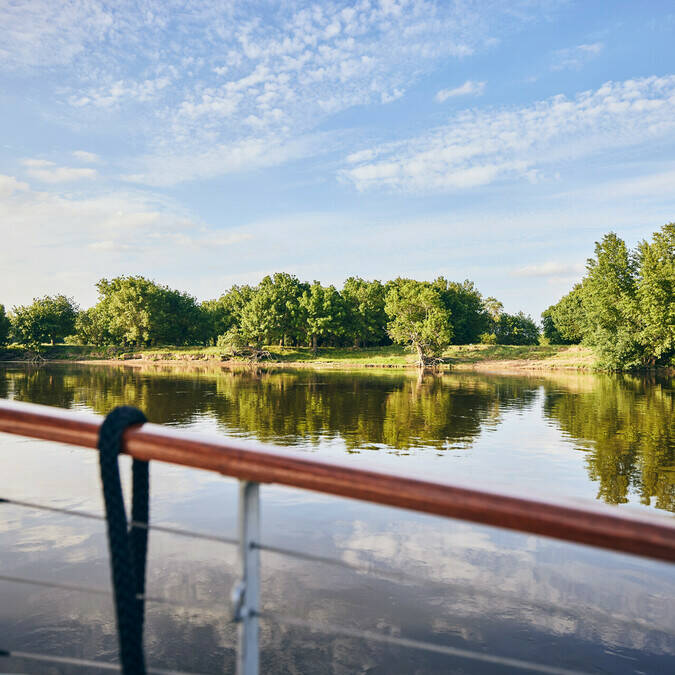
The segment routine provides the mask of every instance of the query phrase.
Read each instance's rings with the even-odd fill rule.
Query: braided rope
[[[146,675],[143,646],[144,603],[136,596],[144,594],[147,545],[147,527],[128,527],[119,472],[118,459],[123,433],[128,427],[144,423],[148,420],[140,410],[126,405],[113,410],[105,419],[100,429],[98,444],[101,476],[105,506],[109,547],[118,632],[120,658],[124,675]],[[148,462],[134,459],[132,465],[132,521],[147,525],[149,517],[149,473]]]

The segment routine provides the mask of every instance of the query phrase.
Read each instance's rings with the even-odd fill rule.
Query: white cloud
[[[129,81],[119,80],[110,84],[86,90],[70,97],[69,102],[73,107],[81,107],[89,105],[101,108],[107,108],[121,103],[125,101],[131,101],[137,103],[144,103],[154,99],[170,84],[170,79],[164,76],[140,81]]]
[[[88,45],[101,41],[108,33],[113,23],[112,13],[95,2],[87,0],[75,0],[67,2],[53,2],[49,0],[22,1],[0,3],[0,25],[2,29],[2,38],[0,42],[0,69],[10,70],[66,64],[85,51]]]
[[[19,304],[57,288],[86,305],[95,299],[95,282],[103,276],[141,273],[170,281],[177,274],[176,261],[180,260],[180,274],[190,268],[197,270],[222,264],[224,252],[255,235],[239,230],[219,230],[200,222],[172,201],[146,192],[112,190],[85,197],[74,197],[67,193],[38,191],[10,176],[0,176],[0,218],[3,244],[0,248],[0,281],[3,297],[0,301],[7,306]]]
[[[467,80],[464,84],[452,89],[447,89],[441,90],[436,94],[435,99],[438,102],[443,102],[450,98],[468,95],[481,95],[484,93],[486,82],[482,81],[477,81]]]
[[[123,180],[155,186],[166,186],[194,180],[276,166],[296,158],[313,154],[317,139],[315,135],[284,142],[274,137],[249,138],[231,143],[216,144],[207,149],[194,149],[190,152],[179,153],[169,149],[137,159],[132,164],[133,173],[122,176]]]
[[[54,162],[38,159],[23,159],[22,164],[27,167],[27,173],[32,177],[46,183],[57,183],[77,181],[83,179],[92,179],[97,177],[97,170],[90,168],[80,168],[62,167],[56,166]]]
[[[353,165],[343,170],[340,175],[361,190],[378,187],[415,192],[458,190],[508,179],[538,180],[540,168],[556,162],[567,161],[609,149],[621,148],[670,136],[675,128],[675,75],[607,83],[595,91],[586,91],[571,99],[561,95],[524,107],[465,111],[453,117],[450,122],[422,136],[361,151],[361,155],[351,154],[347,161]],[[355,156],[362,157],[361,161],[354,161]]]
[[[29,189],[29,185],[27,183],[19,181],[15,177],[0,174],[0,196],[5,197],[9,197],[15,193],[21,191],[25,191]]]
[[[548,261],[543,263],[524,266],[518,268],[513,272],[515,276],[524,277],[570,277],[579,276],[583,274],[585,268],[583,264]]]
[[[72,151],[72,154],[75,158],[84,163],[91,163],[95,164],[101,162],[100,158],[97,154],[82,150]]]
[[[579,69],[590,60],[602,52],[605,45],[601,42],[586,44],[581,44],[573,47],[555,51],[553,55],[554,61],[551,70]]]
[[[4,46],[15,67],[25,69],[45,66],[56,67],[45,83],[55,100],[69,104],[58,109],[59,120],[80,130],[83,123],[119,125],[128,140],[157,166],[167,158],[200,157],[217,147],[229,147],[274,139],[282,146],[313,132],[330,116],[355,106],[384,105],[403,97],[408,88],[435,67],[439,60],[464,57],[493,45],[494,35],[547,12],[548,3],[533,9],[529,0],[521,0],[486,10],[479,6],[423,0],[407,0],[284,4],[228,3],[212,0],[183,6],[177,23],[175,4],[146,0],[141,11],[133,2],[98,6],[94,0],[71,0],[63,9],[43,0],[32,3],[17,3],[0,12],[1,25],[8,26]],[[129,173],[154,184],[159,182],[144,170]]]

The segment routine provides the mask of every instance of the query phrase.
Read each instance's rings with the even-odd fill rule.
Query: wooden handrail
[[[190,432],[171,430],[147,423],[141,428],[131,428],[124,434],[123,451],[137,459],[167,462],[215,472],[239,479],[264,483],[273,483],[488,525],[675,563],[675,521],[661,516],[647,517],[628,514],[613,507],[594,505],[580,507],[401,477],[290,456],[268,448],[253,448],[228,440],[203,440]],[[102,418],[34,404],[0,401],[0,431],[95,449]]]

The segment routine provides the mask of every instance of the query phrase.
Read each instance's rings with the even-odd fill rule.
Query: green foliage
[[[533,320],[522,312],[513,315],[503,312],[503,304],[493,297],[487,297],[483,303],[483,319],[488,329],[479,335],[480,343],[494,345],[531,345],[538,344],[540,331],[538,327]]]
[[[432,284],[438,291],[445,307],[452,317],[453,331],[453,344],[473,344],[480,340],[480,335],[487,330],[490,324],[490,316],[487,311],[480,293],[472,282],[468,279],[461,283],[447,281],[444,277],[439,277]]]
[[[582,341],[586,322],[586,317],[583,302],[582,284],[576,284],[571,291],[556,304],[551,306],[542,313],[544,335],[554,344],[577,344]]]
[[[498,321],[494,325],[494,334],[496,335],[497,343],[503,345],[530,345],[537,344],[539,339],[539,329],[533,320],[522,312],[513,315],[506,313],[501,314]]]
[[[296,276],[285,273],[277,273],[271,277],[266,275],[254,291],[251,299],[244,305],[241,315],[241,328],[244,335],[258,345],[266,343],[297,344],[306,333],[306,318],[305,311],[300,302],[303,292],[308,289],[308,285],[299,281]]]
[[[304,313],[308,333],[313,350],[316,351],[320,339],[324,343],[331,340],[335,343],[336,339],[340,337],[344,331],[346,313],[344,300],[334,286],[324,287],[316,280],[303,294],[300,300],[300,305]]]
[[[82,311],[78,314],[75,325],[75,333],[79,343],[85,345],[95,345],[100,346],[114,343],[113,339],[108,329],[108,325],[105,315],[104,307],[100,304]]]
[[[65,337],[73,333],[78,310],[74,300],[63,295],[38,297],[29,305],[14,307],[12,311],[12,332],[16,341],[38,351],[43,343],[51,343],[62,342]]]
[[[202,314],[204,342],[213,344],[219,336],[225,333],[234,326],[240,325],[244,308],[254,295],[254,289],[248,285],[240,286],[235,285],[218,299],[203,301],[200,306]]]
[[[9,319],[6,315],[4,305],[0,304],[0,346],[6,345],[8,343],[9,339],[11,324]]]
[[[122,276],[110,280],[102,279],[97,283],[99,298],[97,305],[81,315],[78,321],[78,335],[83,342],[98,345],[110,343],[138,347],[146,345],[169,344],[179,345],[196,343],[202,339],[204,328],[203,314],[192,296],[155,283],[141,276]]]
[[[611,232],[595,245],[595,257],[587,261],[587,275],[581,287],[582,302],[585,316],[584,342],[597,350],[601,366],[610,369],[620,369],[624,367],[634,367],[640,364],[641,350],[637,337],[638,327],[638,310],[636,294],[636,260],[629,252],[624,241]]]
[[[236,356],[250,345],[238,327],[232,327],[217,338],[216,346],[224,349],[229,353]]]
[[[0,304],[0,346],[6,345],[9,341],[11,333],[11,322],[8,316],[6,315],[4,305]]]
[[[581,283],[543,314],[546,334],[552,337],[557,335],[566,342],[582,342],[596,349],[599,367],[611,370],[622,370],[671,364],[675,355],[675,224],[669,223],[653,235],[651,242],[642,241],[634,252],[629,251],[624,241],[612,232],[595,245],[595,256],[587,261],[587,274]]]
[[[387,316],[385,310],[385,288],[381,282],[376,280],[370,282],[357,277],[350,277],[345,282],[341,293],[344,300],[346,313],[347,313],[344,334],[355,346],[364,346],[379,345],[388,343],[388,336],[386,330]]]
[[[451,341],[453,335],[450,312],[445,306],[437,289],[427,282],[399,278],[390,284],[385,300],[385,310],[390,320],[386,327],[393,342],[410,346],[418,355],[420,365],[425,365],[434,357],[439,357]]]
[[[643,352],[643,361],[649,365],[671,362],[675,352],[675,223],[669,223],[653,235],[652,242],[643,241],[639,244],[637,252],[638,272],[636,295],[640,316],[640,329],[639,338]]]

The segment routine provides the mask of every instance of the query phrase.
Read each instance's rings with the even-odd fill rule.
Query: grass
[[[578,346],[533,345],[529,346],[485,345],[456,345],[448,348],[443,355],[448,367],[459,370],[486,369],[593,369],[594,355],[590,349]],[[309,347],[280,347],[276,345],[266,347],[271,355],[270,363],[291,365],[292,364],[323,367],[413,367],[417,356],[399,345],[365,348],[319,348],[315,355]],[[124,352],[119,348],[106,348],[71,345],[45,346],[44,357],[48,360],[83,361],[96,360],[108,360],[179,361],[183,362],[216,361],[220,362],[230,360],[220,347],[180,347],[170,346],[142,349]],[[25,349],[15,346],[0,352],[0,360],[21,360],[26,358]]]

